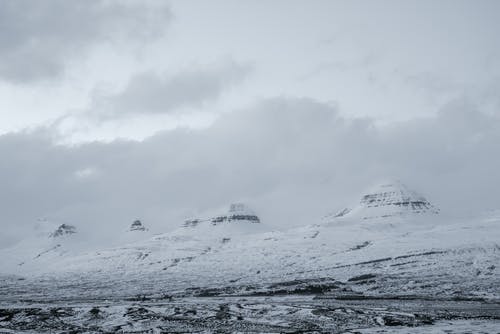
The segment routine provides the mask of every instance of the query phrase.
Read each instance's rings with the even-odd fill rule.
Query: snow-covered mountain
[[[55,277],[68,283],[66,289],[77,290],[82,286],[93,286],[85,293],[98,295],[109,294],[113,295],[183,291],[200,292],[195,287],[226,293],[250,293],[279,282],[330,279],[347,282],[358,292],[463,295],[473,295],[491,298],[500,296],[500,273],[498,267],[500,260],[500,217],[494,215],[480,216],[475,218],[449,219],[439,214],[439,210],[422,196],[400,183],[392,183],[380,186],[362,196],[358,204],[322,222],[284,231],[273,231],[248,207],[241,204],[231,205],[227,213],[209,218],[190,219],[173,231],[107,249],[59,252],[45,260],[45,255],[21,254],[29,259],[29,265],[2,266],[2,272],[27,277],[25,290],[34,279],[38,290],[47,282],[40,277]],[[6,251],[19,262],[19,246]],[[144,233],[138,223],[133,222],[134,232]],[[70,240],[75,234],[64,234],[65,240]],[[0,258],[5,259],[6,253],[2,253]]]
[[[129,229],[130,232],[143,232],[148,230],[142,223],[140,220],[135,220],[131,225]]]
[[[393,182],[381,184],[373,188],[361,197],[360,202],[352,208],[346,208],[335,214],[333,218],[345,217],[363,219],[363,220],[370,219],[397,217],[408,217],[425,215],[427,216],[439,213],[439,209],[434,206],[424,197],[420,194],[412,190],[398,180]]]
[[[34,275],[46,272],[50,272],[50,268],[57,267],[60,262],[66,259],[70,259],[91,251],[95,251],[95,244],[88,240],[88,236],[80,233],[79,229],[75,226],[67,223],[57,223],[45,219],[41,219],[36,222],[33,229],[33,233],[25,236],[25,238],[13,246],[0,251],[2,258],[0,273],[14,273]],[[114,236],[114,240],[109,242],[110,245],[116,244],[123,245],[132,243],[146,239],[152,236],[148,229],[138,220],[135,220],[126,231],[117,231]]]
[[[49,235],[49,237],[53,238],[57,238],[76,233],[76,230],[75,226],[70,225],[66,224],[61,224],[56,230]]]

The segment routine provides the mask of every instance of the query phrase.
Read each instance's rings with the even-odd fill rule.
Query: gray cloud
[[[201,107],[204,103],[216,100],[223,92],[243,80],[250,71],[250,66],[238,64],[234,62],[228,62],[210,66],[193,68],[171,75],[163,75],[153,72],[145,72],[138,74],[131,78],[125,88],[119,93],[108,95],[102,93],[94,95],[90,113],[97,118],[104,119],[110,119],[139,114],[149,114],[170,113],[181,107]]]
[[[266,223],[281,227],[312,223],[327,212],[336,210],[356,199],[362,189],[385,177],[400,178],[425,194],[446,212],[459,210],[466,212],[498,207],[500,176],[500,160],[497,153],[500,140],[500,120],[477,110],[475,106],[460,99],[446,107],[434,117],[383,126],[377,126],[369,119],[346,119],[333,107],[308,99],[277,98],[260,102],[253,107],[221,116],[210,128],[199,130],[177,130],[160,133],[142,142],[128,141],[98,142],[69,147],[54,144],[47,131],[11,134],[0,136],[0,155],[5,158],[0,164],[2,245],[13,241],[39,217],[74,223],[97,236],[110,236],[113,229],[124,229],[134,218],[141,218],[156,231],[165,231],[177,227],[186,216],[220,207],[236,200],[246,201],[256,208]]]
[[[0,77],[8,81],[19,83],[28,83],[42,79],[58,77],[63,73],[67,65],[74,59],[86,54],[93,45],[103,43],[135,40],[139,42],[157,37],[162,34],[171,18],[170,10],[163,4],[159,3],[124,2],[97,0],[71,2],[62,0],[37,1],[21,0],[6,0],[0,2]]]

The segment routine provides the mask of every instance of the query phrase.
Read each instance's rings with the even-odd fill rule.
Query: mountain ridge
[[[500,233],[500,218],[493,215],[451,220],[443,216],[422,196],[412,192],[410,198],[404,193],[393,196],[398,191],[392,186],[380,191],[362,195],[358,208],[334,219],[281,231],[272,230],[265,224],[246,219],[201,220],[196,224],[183,224],[176,230],[129,242],[116,247],[78,252],[66,251],[65,244],[13,269],[5,274],[18,274],[31,279],[48,275],[69,282],[84,278],[95,287],[94,294],[103,293],[104,286],[111,290],[105,293],[120,293],[124,286],[133,291],[146,291],[158,294],[160,290],[181,291],[197,286],[232,287],[228,292],[278,281],[331,277],[346,282],[357,276],[368,275],[375,277],[362,285],[351,283],[358,291],[399,292],[405,291],[452,295],[456,293],[495,297],[500,297],[498,286],[500,275],[496,262],[500,262],[500,246],[495,236]],[[245,207],[240,206],[226,212],[225,217],[240,216],[256,215]],[[367,214],[380,209],[393,214],[366,218]],[[108,281],[115,282],[118,290],[103,283]],[[412,201],[426,204],[422,206],[412,206]],[[135,288],[128,282],[143,282]],[[378,193],[389,194],[377,200]],[[399,205],[402,199],[406,200],[408,205]],[[69,241],[75,235],[71,234],[64,238]],[[415,285],[417,281],[428,282]]]

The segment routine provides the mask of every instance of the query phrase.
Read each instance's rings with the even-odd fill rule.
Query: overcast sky
[[[235,201],[249,202],[261,216],[264,223],[280,228],[317,222],[320,217],[355,201],[360,191],[384,179],[399,179],[421,192],[444,211],[470,213],[500,207],[500,1],[492,1],[168,1],[127,1],[0,0],[0,212],[0,246],[8,246],[21,238],[39,218],[68,223],[105,235],[116,229],[123,230],[137,217],[156,232],[171,230],[189,216],[216,211]]]

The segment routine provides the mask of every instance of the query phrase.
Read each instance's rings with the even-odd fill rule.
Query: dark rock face
[[[238,215],[234,214],[236,215],[224,216],[218,216],[211,219],[211,221],[214,225],[218,223],[236,221],[247,221],[253,223],[260,223],[260,219],[255,215]]]
[[[131,225],[129,230],[132,231],[145,231],[147,230],[144,226],[140,220],[135,220]]]
[[[228,213],[225,215],[218,216],[211,219],[212,224],[215,224],[223,222],[240,221],[246,221],[252,223],[260,223],[259,217],[250,209],[246,205],[242,203],[236,203],[232,204],[231,203]]]
[[[433,206],[425,199],[414,199],[410,197],[405,196],[404,194],[400,195],[393,191],[374,194],[369,194],[362,197],[361,204],[367,207],[375,207],[386,206],[390,205],[405,208],[415,212],[423,212],[433,210]]]
[[[183,227],[194,227],[198,225],[201,221],[200,219],[189,219],[185,220],[185,221],[183,225]]]
[[[54,238],[60,237],[66,235],[68,235],[76,233],[76,227],[68,224],[61,224],[54,232],[49,235],[49,237]]]
[[[239,221],[251,223],[260,223],[260,219],[249,207],[242,203],[235,203],[230,205],[230,207],[227,213],[210,218],[206,219],[199,218],[187,219],[182,226],[185,227],[194,227],[201,223],[205,222],[209,222],[213,225],[217,225],[221,223],[227,223]]]
[[[357,276],[348,279],[348,282],[362,281],[365,280],[372,279],[376,277],[376,275],[372,274],[365,274]]]
[[[334,218],[342,217],[346,215],[351,212],[351,209],[347,208],[345,208],[343,209],[334,215]]]

